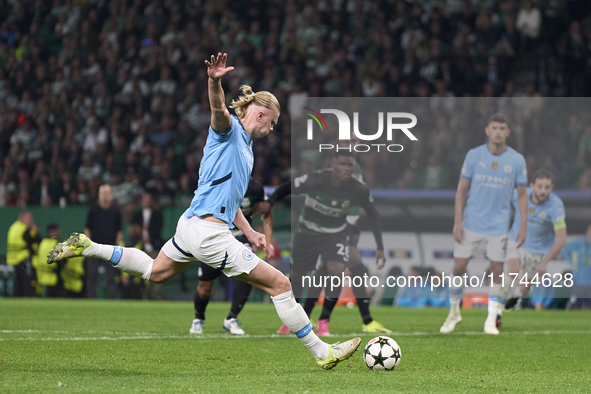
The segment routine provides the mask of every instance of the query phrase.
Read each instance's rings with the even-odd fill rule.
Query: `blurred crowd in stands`
[[[485,97],[502,96],[520,108],[514,115],[535,117],[545,109],[535,106],[539,96],[589,96],[591,92],[591,2],[583,0],[450,0],[446,1],[358,0],[295,1],[261,0],[230,2],[218,0],[0,0],[0,206],[68,205],[94,202],[101,183],[111,183],[115,200],[121,205],[140,200],[143,190],[151,191],[162,208],[188,205],[197,183],[199,165],[210,119],[205,59],[221,50],[228,53],[230,65],[236,67],[223,82],[228,102],[236,97],[240,83],[275,93],[282,105],[282,116],[272,135],[256,143],[254,177],[266,185],[276,185],[291,176],[291,110],[308,97],[456,97]],[[510,142],[528,157],[530,171],[542,165],[559,174],[559,187],[591,189],[591,118],[574,114],[550,138],[541,132],[524,132]],[[469,125],[459,129],[451,116],[437,119],[437,131],[448,133],[437,153],[432,143],[421,145],[423,160],[403,162],[392,172],[396,179],[367,178],[371,188],[455,188],[458,164],[473,145]],[[560,153],[553,150],[558,138],[568,149]],[[519,107],[522,96],[530,98]]]

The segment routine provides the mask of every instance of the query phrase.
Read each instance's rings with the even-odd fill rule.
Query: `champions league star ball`
[[[378,336],[369,341],[364,350],[364,362],[369,369],[375,371],[383,370],[392,371],[398,366],[401,358],[401,350],[396,341],[389,337],[385,336]]]

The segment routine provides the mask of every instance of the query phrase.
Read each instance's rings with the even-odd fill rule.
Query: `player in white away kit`
[[[513,274],[508,276],[505,286],[511,289],[508,300],[505,304],[505,309],[512,309],[521,297],[527,296],[531,290],[531,286],[526,285],[537,272],[539,281],[543,280],[541,276],[545,273],[549,261],[558,254],[566,242],[567,232],[565,217],[565,211],[563,201],[556,194],[552,193],[553,185],[553,176],[551,172],[542,168],[534,173],[530,185],[527,189],[528,202],[527,221],[527,238],[521,248],[517,248],[516,238],[520,219],[520,212],[516,209],[514,222],[510,230],[506,260],[508,265],[508,272]],[[513,194],[512,205],[516,208],[517,204],[517,193]]]
[[[511,211],[511,199],[515,188],[517,188],[519,210],[521,214],[521,225],[516,237],[518,248],[525,241],[527,228],[526,216],[527,204],[526,186],[527,182],[527,171],[524,157],[506,144],[506,140],[510,133],[508,122],[504,114],[496,114],[490,117],[485,132],[489,139],[487,143],[469,151],[463,165],[455,199],[455,212],[453,233],[454,241],[454,261],[453,276],[450,288],[450,312],[439,332],[444,333],[452,332],[457,324],[461,322],[460,304],[465,283],[460,278],[464,275],[471,257],[483,239],[487,245],[486,250],[487,256],[490,260],[490,272],[494,275],[489,294],[488,315],[484,325],[484,332],[488,334],[499,334],[496,324],[497,315],[502,308],[500,300],[503,269],[506,253]]]
[[[83,234],[75,233],[65,242],[60,243],[50,253],[46,262],[50,263],[80,255],[108,260],[118,269],[157,283],[164,283],[188,267],[193,261],[198,260],[224,273],[256,286],[269,293],[280,318],[308,348],[323,369],[331,369],[354,353],[360,344],[360,337],[340,344],[327,345],[313,332],[311,323],[303,309],[294,299],[290,282],[282,273],[258,258],[244,245],[231,235],[230,228],[238,227],[253,245],[261,249],[266,247],[265,236],[253,230],[239,208],[246,193],[254,162],[252,146],[253,139],[267,136],[272,130],[280,114],[280,106],[275,96],[268,92],[253,92],[249,86],[240,86],[242,95],[231,103],[237,116],[231,115],[225,104],[225,97],[221,83],[221,77],[234,68],[225,66],[228,55],[218,53],[217,58],[211,55],[211,61],[205,61],[208,68],[208,92],[211,110],[211,125],[200,166],[199,185],[190,206],[179,219],[175,235],[167,242],[154,260],[139,249],[97,244],[92,242]]]

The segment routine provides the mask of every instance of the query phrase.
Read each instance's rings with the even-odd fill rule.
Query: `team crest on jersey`
[[[244,198],[242,202],[241,207],[245,208],[249,208],[251,204],[250,199],[248,198]]]
[[[507,163],[504,167],[504,172],[507,173],[511,173],[512,171],[512,166],[508,164]]]
[[[495,170],[498,168],[499,163],[497,161],[493,161],[492,164],[492,169]]]
[[[532,215],[535,213],[535,208],[529,208],[529,214]]]
[[[338,201],[336,200],[332,200],[331,202],[331,206],[336,207],[338,205]]]
[[[538,216],[541,220],[542,219],[546,218],[547,215],[545,211],[540,211],[542,212],[539,212]]]
[[[242,251],[242,254],[243,258],[248,261],[252,260],[254,258],[254,254],[250,251],[246,249]]]
[[[348,201],[343,202],[342,207],[343,209],[347,209],[351,205],[350,201],[346,200]]]

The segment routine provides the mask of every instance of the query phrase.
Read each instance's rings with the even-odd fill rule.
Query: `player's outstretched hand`
[[[258,249],[265,249],[266,247],[266,240],[265,235],[257,232],[253,230],[247,237],[250,243]]]
[[[380,270],[384,267],[386,260],[385,254],[383,250],[377,250],[376,253],[376,266],[378,270]]]
[[[464,231],[463,224],[461,223],[454,225],[453,230],[453,237],[456,242],[461,243],[463,243],[462,242],[464,238]]]
[[[521,247],[525,241],[526,239],[526,228],[522,227],[521,227],[516,236],[517,247]]]
[[[208,76],[214,80],[219,80],[223,76],[230,71],[234,69],[234,67],[226,67],[227,54],[218,53],[216,58],[212,54],[210,61],[206,60],[204,61],[208,68],[207,70]]]

